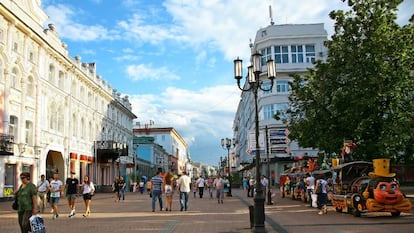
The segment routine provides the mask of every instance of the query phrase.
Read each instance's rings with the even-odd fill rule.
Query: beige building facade
[[[0,197],[7,197],[20,183],[19,176],[20,172],[30,172],[35,184],[42,173],[50,177],[54,171],[60,173],[60,177],[63,182],[71,171],[75,171],[79,179],[88,174],[98,186],[110,185],[114,176],[127,175],[129,164],[133,163],[134,152],[132,146],[132,120],[136,118],[132,111],[128,96],[123,96],[109,85],[101,76],[97,75],[95,63],[82,62],[80,56],[70,57],[65,43],[59,39],[57,30],[53,24],[43,26],[48,17],[40,7],[40,1],[24,0],[20,1],[2,0],[0,4]]]

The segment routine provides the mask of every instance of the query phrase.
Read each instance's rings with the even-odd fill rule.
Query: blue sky
[[[336,9],[347,9],[346,4],[338,0],[163,0],[42,0],[42,7],[50,17],[48,23],[54,23],[59,36],[68,46],[70,56],[80,55],[83,62],[96,62],[98,74],[120,92],[130,97],[134,112],[138,117],[138,121],[144,124],[154,121],[156,126],[170,126],[175,128],[188,143],[192,160],[216,166],[220,156],[225,156],[227,151],[221,148],[220,139],[224,137],[232,137],[232,127],[234,116],[241,94],[236,85],[233,76],[233,60],[237,57],[243,58],[245,66],[250,56],[249,39],[254,39],[257,30],[270,24],[268,5],[272,5],[273,19],[276,24],[324,23],[329,36],[333,31],[333,21],[328,18],[329,12]],[[409,18],[414,12],[414,0],[405,0],[400,9],[398,23],[407,24]]]

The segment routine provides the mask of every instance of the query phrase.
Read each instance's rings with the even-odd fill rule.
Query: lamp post
[[[260,75],[262,72],[262,65],[261,63],[262,55],[257,52],[252,55],[252,65],[249,66],[248,69],[247,81],[249,85],[246,89],[240,86],[240,82],[243,77],[242,70],[242,60],[238,58],[234,61],[234,72],[236,81],[238,86],[240,90],[245,91],[252,91],[254,96],[255,112],[255,134],[256,146],[255,155],[256,177],[256,194],[254,198],[254,219],[253,232],[265,232],[265,228],[264,224],[265,218],[264,207],[265,197],[263,192],[263,188],[260,181],[260,157],[259,134],[258,102],[258,90],[267,91],[271,90],[273,87],[274,81],[276,74],[276,69],[274,61],[271,59],[267,60],[267,77],[271,82],[270,88],[266,89],[262,87],[262,82],[260,79]]]
[[[230,161],[230,149],[231,149],[233,145],[233,149],[234,147],[234,140],[232,141],[231,139],[227,138],[222,138],[221,141],[221,145],[223,149],[227,149],[227,158],[228,172],[229,186],[230,184],[228,195],[230,197],[232,197],[231,189],[232,187],[231,168]]]

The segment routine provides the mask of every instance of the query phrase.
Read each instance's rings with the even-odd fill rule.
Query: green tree
[[[292,133],[290,137],[297,140],[301,146],[319,148],[327,153],[338,152],[341,148],[344,140],[352,139],[358,146],[354,152],[354,158],[365,160],[381,157],[393,158],[395,162],[404,162],[408,163],[414,161],[414,79],[413,75],[414,65],[414,28],[412,23],[400,27],[395,21],[397,9],[402,0],[341,0],[348,3],[349,11],[336,10],[330,13],[331,19],[335,20],[335,32],[331,39],[325,43],[329,53],[326,61],[317,61],[314,68],[309,70],[305,76],[293,75],[291,100],[290,117],[288,123]]]

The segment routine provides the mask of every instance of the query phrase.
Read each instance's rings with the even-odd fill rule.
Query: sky
[[[42,7],[50,18],[45,24],[53,23],[61,40],[67,44],[70,57],[81,56],[83,62],[96,62],[97,73],[121,94],[129,96],[133,112],[142,126],[154,121],[154,127],[174,127],[184,139],[188,145],[191,160],[211,165],[217,165],[221,156],[227,156],[227,151],[221,147],[221,138],[232,137],[232,125],[241,94],[234,79],[233,68],[233,60],[238,57],[242,58],[245,66],[250,56],[249,39],[254,40],[256,33],[259,29],[270,25],[269,5],[272,5],[272,17],[275,24],[294,24],[323,23],[328,35],[332,35],[334,22],[328,17],[329,11],[349,8],[340,0],[75,0],[41,0]],[[406,24],[414,11],[414,1],[406,0],[400,5],[397,22],[401,25]]]

